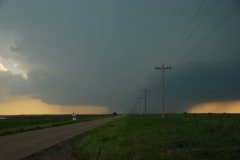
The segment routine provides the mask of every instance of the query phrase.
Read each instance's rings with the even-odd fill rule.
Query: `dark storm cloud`
[[[239,82],[240,80],[240,76],[235,69],[240,68],[239,60],[235,60],[230,64],[218,64],[198,63],[186,64],[183,68],[178,70],[174,69],[174,68],[166,73],[166,98],[167,102],[166,111],[169,112],[181,112],[186,111],[193,105],[201,103],[212,102],[219,102],[239,100],[240,94],[240,86]],[[161,74],[153,78],[152,77],[152,82],[149,88],[152,88],[149,98],[153,97],[153,103],[150,103],[154,109],[158,107],[154,104],[157,102],[160,111],[161,97]]]
[[[0,0],[0,7],[4,4],[5,0]]]
[[[130,111],[138,96],[143,94],[140,90],[144,88],[149,88],[149,111],[159,113],[161,74],[153,69],[155,65],[169,62],[173,67],[166,76],[167,81],[166,86],[168,112],[185,111],[189,105],[203,101],[239,99],[237,80],[239,80],[237,73],[240,49],[238,44],[239,40],[239,11],[235,14],[225,26],[205,43],[200,48],[197,52],[181,60],[185,55],[199,40],[202,36],[206,35],[221,17],[230,4],[222,1],[216,11],[221,14],[213,15],[194,37],[181,49],[171,59],[171,55],[167,55],[201,3],[197,0],[193,1],[137,1],[82,1],[49,1],[45,1],[8,1],[1,9],[0,20],[1,24],[0,30],[16,33],[20,38],[15,40],[9,48],[11,54],[1,53],[2,58],[13,59],[21,64],[25,65],[28,70],[28,80],[20,80],[20,76],[14,81],[14,85],[7,84],[6,75],[2,87],[7,88],[17,95],[27,95],[38,98],[47,103],[61,105],[73,105],[86,104],[110,106],[117,110],[120,108],[126,112]],[[16,75],[9,74],[12,81]],[[231,84],[229,79],[224,74],[233,79]],[[199,16],[206,12],[206,7]]]

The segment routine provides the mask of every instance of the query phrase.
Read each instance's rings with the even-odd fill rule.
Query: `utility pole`
[[[146,113],[146,106],[147,102],[146,97],[147,91],[150,91],[148,90],[146,88],[140,91],[144,91],[145,101],[145,115]]]
[[[162,72],[162,118],[164,118],[164,71],[167,69],[171,69],[171,66],[164,66],[164,64],[162,64],[162,67],[155,67],[155,69],[160,69]]]
[[[138,102],[137,100],[135,104],[136,110],[136,115],[138,112]]]
[[[141,97],[137,97],[138,101],[139,113],[140,114],[141,114],[140,103]]]

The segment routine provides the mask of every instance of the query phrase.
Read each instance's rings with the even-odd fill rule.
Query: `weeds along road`
[[[84,133],[105,123],[114,120],[120,116],[115,116],[117,117],[113,117],[95,120],[83,122],[67,125],[49,128],[26,132],[10,135],[4,136],[0,136],[0,159],[3,160],[19,160],[28,156],[32,154],[40,151],[68,139]]]

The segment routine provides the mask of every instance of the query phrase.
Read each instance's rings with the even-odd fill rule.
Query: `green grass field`
[[[113,115],[79,115],[77,116],[77,120],[75,121],[72,120],[72,115],[19,115],[17,116],[3,116],[7,119],[0,119],[0,135],[4,135],[16,133],[26,131],[39,129],[43,128],[56,126],[79,122],[84,121],[107,117]]]
[[[160,115],[129,115],[91,131],[85,135],[72,141],[75,156],[82,160],[149,160],[147,159],[154,160],[203,160],[207,159],[216,160],[234,160],[240,159],[240,115],[236,114],[174,114],[168,115],[163,120]]]

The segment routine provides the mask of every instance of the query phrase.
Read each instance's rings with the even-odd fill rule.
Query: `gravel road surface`
[[[56,127],[48,128],[32,131],[20,133],[4,136],[0,136],[0,159],[3,160],[19,160],[24,158],[35,153],[50,147],[54,145],[62,142],[66,140],[84,133],[105,123],[113,120],[117,118],[119,118],[119,116],[108,118],[107,118],[89,121],[72,124],[61,126]]]

